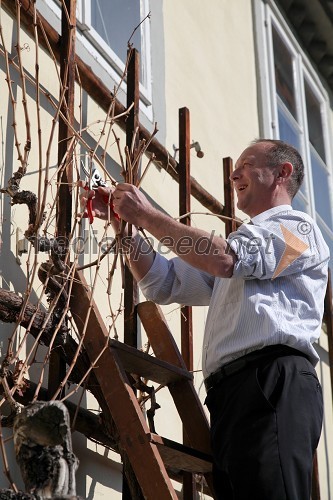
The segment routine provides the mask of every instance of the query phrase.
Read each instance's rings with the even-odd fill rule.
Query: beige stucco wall
[[[229,156],[236,160],[240,153],[259,132],[256,96],[256,83],[251,4],[248,0],[240,0],[236,2],[213,0],[207,4],[196,0],[187,0],[180,2],[174,1],[163,2],[165,44],[167,133],[166,144],[171,152],[173,144],[178,144],[178,109],[184,106],[189,108],[191,115],[191,140],[198,141],[205,153],[204,159],[197,159],[193,150],[192,174],[215,196],[220,200],[222,190],[221,161],[222,157]]]

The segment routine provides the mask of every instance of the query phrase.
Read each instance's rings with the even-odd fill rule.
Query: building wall
[[[192,149],[191,162],[192,175],[211,193],[223,203],[222,157],[229,156],[235,160],[250,141],[259,135],[261,117],[259,112],[257,70],[252,4],[247,0],[232,2],[225,0],[211,0],[208,7],[198,0],[156,2],[152,5],[151,30],[153,86],[153,113],[160,130],[156,138],[173,154],[173,147],[178,147],[178,110],[185,106],[189,108],[191,119],[191,140],[199,142],[205,154],[200,160]],[[75,431],[73,438],[74,450],[80,460],[80,467],[77,474],[78,494],[87,499],[121,498],[121,468],[118,455],[94,444]],[[10,207],[8,196],[1,195],[2,232],[1,237],[1,274],[2,286],[23,293],[26,287],[27,263],[32,257],[25,253],[18,264],[16,258],[16,229],[26,230],[27,212],[25,206]],[[319,450],[322,497],[329,500],[332,490],[331,443],[333,424],[327,349],[324,333],[318,348],[322,358],[318,371],[323,382],[326,410],[324,430]],[[4,59],[0,56],[0,115],[2,122],[1,179],[6,181],[18,165],[12,126],[12,113],[6,84]],[[164,170],[153,164],[141,186],[156,205],[174,217],[178,217],[178,185]],[[181,440],[181,425],[167,390],[163,389],[156,396],[161,409],[156,412],[155,423],[157,432],[166,437]],[[37,191],[38,166],[37,131],[34,87],[28,84],[28,102],[33,138],[28,172],[21,184],[22,188]],[[205,396],[201,372],[201,346],[207,307],[194,308],[194,379],[201,401]],[[56,101],[59,93],[55,65],[45,51],[39,50],[41,83]],[[110,309],[106,293],[106,279],[112,258],[102,261],[94,297],[107,324],[111,324]],[[91,228],[86,221],[82,228],[87,241],[79,258],[79,264],[90,262],[96,258],[98,250],[91,233],[96,230],[97,237],[103,232],[103,222],[96,220]],[[192,210],[202,214],[193,216],[192,224],[224,235],[224,223],[206,214],[207,210],[192,198]],[[106,113],[83,92],[82,109],[84,125],[104,119]],[[54,110],[46,98],[42,96],[41,104],[44,163]],[[162,307],[168,324],[178,343],[180,342],[180,308],[176,305]],[[12,17],[2,8],[2,25],[8,51],[14,52],[16,29]],[[22,52],[25,68],[34,75],[34,40],[22,29],[22,45],[26,42],[31,49]],[[23,144],[25,135],[21,101],[21,90],[17,72],[11,69],[17,93],[18,130]],[[119,158],[115,144],[108,146],[107,168],[114,177],[119,179]],[[111,300],[114,311],[119,305],[122,293],[119,268],[114,279]],[[85,137],[90,146],[94,147],[101,125],[96,124],[90,127]],[[51,150],[50,175],[54,174],[57,161],[57,126]],[[84,394],[81,404],[90,409],[98,410],[96,402],[90,394]],[[21,488],[18,471],[12,459],[10,442],[7,447],[14,479]],[[2,355],[6,348],[5,340],[12,330],[12,325],[2,325]],[[76,86],[75,117],[80,120],[80,88]],[[38,300],[40,285],[36,278],[31,300]],[[88,282],[93,283],[95,270],[90,267],[85,274]],[[117,322],[118,337],[122,339],[123,326],[121,316]],[[143,114],[141,118],[145,126],[152,128],[153,124]],[[141,328],[139,337],[143,346],[146,342],[145,333]],[[124,134],[116,127],[123,148],[125,144]],[[49,188],[48,201],[52,203],[55,189]],[[31,370],[31,378],[38,377],[38,367]],[[6,486],[8,480],[0,475],[0,486]],[[38,263],[46,259],[45,254],[36,256]],[[78,53],[84,57],[84,49],[78,43]],[[43,15],[47,15],[47,8],[40,2]],[[111,238],[113,232],[109,230],[106,236]],[[72,398],[78,401],[78,393]]]

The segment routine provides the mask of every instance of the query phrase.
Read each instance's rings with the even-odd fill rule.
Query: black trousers
[[[208,391],[206,402],[211,418],[211,436],[214,461],[213,474],[215,491],[218,500],[309,500],[311,495],[311,483],[313,456],[318,444],[321,431],[323,411],[322,390],[314,369],[310,362],[302,356],[290,355],[268,360],[263,359],[225,378],[218,384]]]

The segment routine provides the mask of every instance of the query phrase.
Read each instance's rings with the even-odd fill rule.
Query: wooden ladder
[[[212,474],[212,463],[208,421],[193,384],[193,375],[188,371],[159,306],[149,301],[138,304],[137,311],[154,353],[155,357],[115,340],[109,339],[109,333],[94,301],[82,272],[77,272],[73,284],[70,306],[72,314],[80,335],[84,334],[83,344],[91,362],[98,360],[94,370],[119,436],[119,446],[127,455],[142,490],[143,496],[149,500],[155,500],[158,494],[159,500],[178,498],[170,479],[185,471],[204,475],[210,493],[213,497]],[[185,446],[162,437],[150,431],[139,404],[129,381],[128,374],[135,374],[168,387],[183,424],[189,446]]]

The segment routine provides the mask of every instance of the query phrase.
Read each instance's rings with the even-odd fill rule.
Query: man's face
[[[265,153],[271,146],[266,143],[258,143],[245,149],[237,161],[235,167],[235,169],[230,178],[232,180],[238,199],[237,207],[251,217],[252,217],[274,206],[273,202],[274,198],[278,168],[266,166],[266,157]]]

